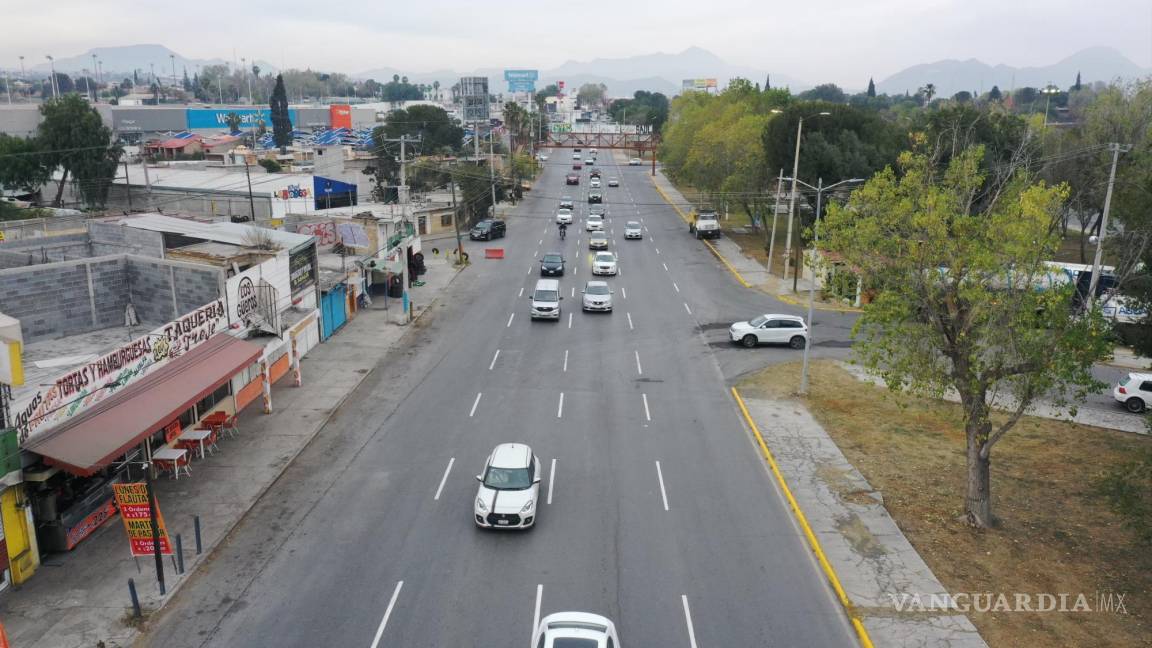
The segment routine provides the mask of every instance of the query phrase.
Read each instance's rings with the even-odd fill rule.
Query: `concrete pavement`
[[[138,633],[129,618],[128,578],[135,578],[144,609],[150,613],[165,605],[207,560],[255,502],[275,483],[285,469],[387,354],[398,349],[406,334],[419,328],[421,323],[406,327],[389,324],[382,298],[360,313],[327,342],[315,347],[302,361],[303,386],[295,388],[287,377],[272,389],[273,414],[264,415],[257,404],[241,412],[238,437],[221,439],[218,452],[191,464],[192,476],[174,480],[162,478],[155,482],[158,501],[170,534],[182,534],[186,573],[178,576],[166,557],[167,596],[161,598],[156,582],[154,564],[149,558],[131,559],[121,522],[113,518],[71,553],[51,555],[28,583],[0,598],[0,616],[14,647],[65,648],[129,646]],[[445,261],[428,259],[424,286],[412,288],[412,298],[418,319],[458,273]],[[196,556],[192,520],[198,515],[202,523],[203,554]]]

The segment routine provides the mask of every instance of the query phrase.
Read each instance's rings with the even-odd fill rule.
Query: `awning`
[[[43,456],[47,462],[77,475],[88,476],[107,466],[111,461],[124,454],[262,356],[262,347],[220,333],[187,353],[115,393],[89,409],[25,445],[24,449]]]

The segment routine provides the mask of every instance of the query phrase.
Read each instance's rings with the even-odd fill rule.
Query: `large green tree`
[[[50,169],[61,169],[61,178],[53,204],[60,207],[64,188],[70,179],[74,180],[85,203],[92,206],[103,206],[122,150],[113,143],[111,130],[104,125],[99,113],[81,96],[72,93],[57,100],[50,100],[39,106],[43,118],[37,129],[36,144],[40,151],[42,163]]]
[[[1033,182],[1022,166],[992,175],[984,166],[985,152],[978,145],[955,155],[945,164],[924,151],[902,153],[896,168],[888,167],[855,192],[847,206],[831,205],[825,220],[822,248],[859,271],[878,294],[856,323],[854,351],[860,363],[881,375],[891,389],[937,397],[952,389],[959,395],[966,439],[967,485],[963,508],[968,523],[985,528],[994,523],[991,477],[991,450],[1040,396],[1067,406],[1099,386],[1091,374],[1092,364],[1110,352],[1103,322],[1096,312],[1082,316],[1073,308],[1072,287],[1046,285],[1047,263],[1061,241],[1054,227],[1067,189]],[[998,179],[997,199],[977,204],[972,197],[983,191],[990,176]],[[1004,417],[993,417],[993,402],[997,397],[1014,399],[1014,409]]]
[[[27,193],[37,192],[51,177],[52,167],[44,163],[44,158],[40,153],[40,149],[35,139],[17,137],[0,134],[0,187]]]
[[[277,75],[275,85],[270,100],[270,110],[273,129],[273,143],[280,148],[282,154],[286,152],[286,147],[292,144],[292,126],[289,113],[287,96],[283,76]]]

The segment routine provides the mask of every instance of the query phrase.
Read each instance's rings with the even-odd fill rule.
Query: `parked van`
[[[559,319],[561,311],[560,304],[562,298],[558,279],[539,279],[533,292],[529,297],[531,301],[531,319]]]

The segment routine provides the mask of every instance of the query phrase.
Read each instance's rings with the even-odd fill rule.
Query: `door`
[[[768,343],[777,343],[781,342],[783,337],[787,332],[781,328],[782,321],[778,320],[769,320],[762,325],[758,335],[760,341]]]
[[[6,557],[10,562],[12,580],[14,584],[20,584],[30,577],[38,564],[38,557],[33,553],[28,518],[28,511],[22,505],[23,500],[22,485],[5,489],[0,496],[0,511],[5,531]]]
[[[322,339],[326,340],[346,323],[346,285],[342,283],[335,286],[322,296]]]

